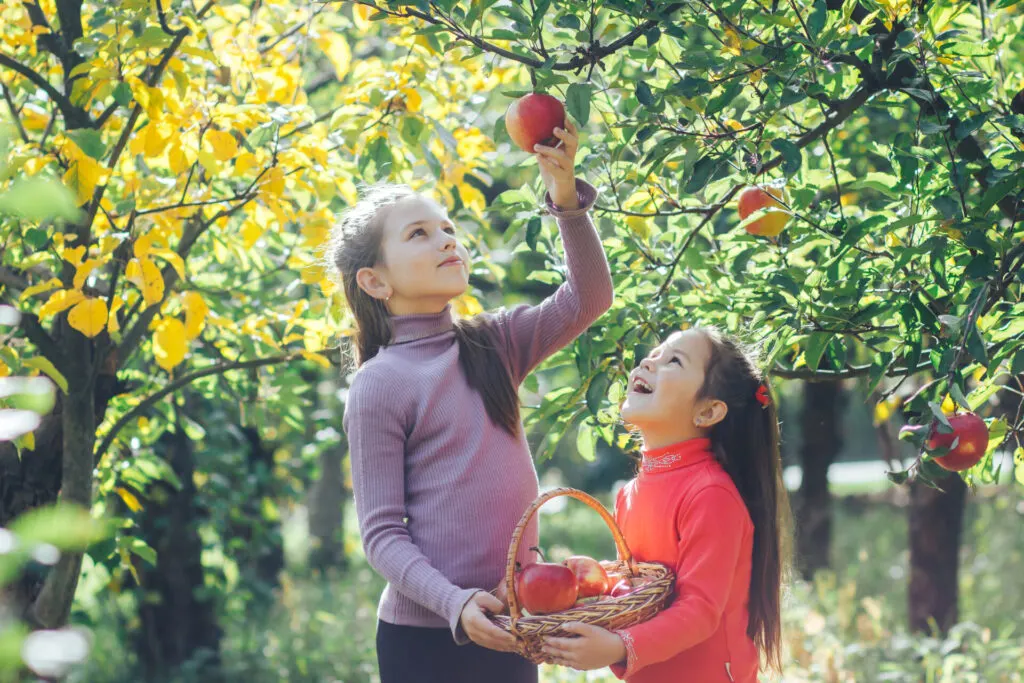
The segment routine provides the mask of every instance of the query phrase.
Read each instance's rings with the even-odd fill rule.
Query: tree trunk
[[[141,627],[137,645],[138,656],[147,674],[146,680],[157,680],[172,673],[187,661],[201,659],[196,671],[203,673],[203,680],[213,680],[217,669],[221,634],[212,599],[204,594],[204,574],[201,561],[202,543],[198,533],[199,522],[193,473],[195,468],[193,444],[181,428],[174,432],[168,431],[159,440],[157,447],[182,483],[180,491],[162,483],[154,484],[140,524],[142,535],[158,554],[155,568],[141,562],[136,563],[145,596],[141,601],[139,611]]]
[[[914,631],[931,632],[933,623],[943,634],[958,621],[958,576],[960,543],[967,490],[966,485],[958,475],[953,474],[937,481],[943,492],[916,481],[910,485],[909,529],[910,561],[910,581],[908,595],[909,626]]]
[[[803,438],[800,454],[802,477],[797,499],[797,564],[805,579],[811,579],[816,570],[830,567],[832,516],[832,499],[828,484],[828,471],[840,450],[842,442],[840,422],[841,386],[836,382],[806,382],[804,386],[804,402],[801,415],[801,426]]]
[[[309,528],[312,545],[309,561],[310,568],[324,572],[333,567],[341,568],[345,566],[343,535],[343,507],[345,500],[345,491],[342,467],[343,455],[346,449],[345,438],[342,443],[334,447],[325,448],[320,455],[320,478],[311,489],[309,499]]]
[[[259,600],[268,603],[273,599],[273,589],[277,587],[279,574],[284,567],[284,555],[279,516],[268,517],[263,504],[265,498],[273,501],[275,494],[273,486],[273,447],[264,443],[256,426],[239,426],[248,450],[248,472],[255,485],[249,492],[249,500],[243,507],[242,521],[232,525],[231,533],[234,537],[248,541],[236,558],[243,580]]]

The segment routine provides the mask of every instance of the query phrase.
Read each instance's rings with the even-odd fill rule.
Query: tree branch
[[[110,447],[118,434],[132,419],[146,411],[166,396],[179,390],[198,379],[212,375],[222,374],[232,370],[241,369],[251,369],[269,365],[282,363],[302,358],[302,353],[295,353],[237,362],[218,363],[182,376],[170,383],[160,390],[148,396],[118,419],[106,434],[95,453],[94,462],[98,462]]]
[[[789,369],[777,365],[768,373],[772,376],[787,379],[797,379],[809,381],[836,381],[869,375],[873,366],[868,365],[848,366],[842,370]],[[885,376],[894,377],[916,374],[932,367],[930,360],[922,361],[913,368],[900,367],[896,368],[891,368],[885,372]]]
[[[53,85],[37,72],[5,54],[0,53],[0,66],[6,67],[22,75],[43,90],[47,95],[58,107],[65,120],[66,128],[78,128],[83,127],[81,117],[85,114],[72,105],[69,99],[57,90]]]
[[[60,373],[66,377],[69,372],[69,363],[64,353],[54,340],[42,326],[36,314],[22,311],[19,326],[26,338],[33,343],[46,358],[51,361]]]
[[[632,45],[639,37],[660,23],[660,19],[648,19],[637,26],[627,34],[606,46],[594,42],[589,49],[583,49],[582,53],[568,60],[547,66],[544,60],[532,58],[516,53],[488,42],[482,38],[470,34],[458,24],[413,8],[405,7],[403,11],[392,10],[369,2],[357,2],[386,14],[400,18],[414,17],[443,28],[455,36],[456,40],[468,42],[483,50],[529,66],[535,69],[544,68],[556,71],[575,71],[589,64],[593,64],[625,47]],[[668,15],[683,5],[677,4],[665,8],[664,15]]]

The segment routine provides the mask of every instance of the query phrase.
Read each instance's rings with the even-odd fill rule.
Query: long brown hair
[[[353,342],[357,368],[375,356],[380,349],[391,341],[393,332],[389,313],[384,302],[371,296],[359,287],[356,276],[361,268],[384,264],[383,230],[387,213],[397,203],[417,194],[409,185],[379,184],[367,189],[359,201],[346,212],[333,228],[326,251],[328,265],[342,285],[345,297],[355,319],[356,331]],[[493,344],[488,321],[484,316],[456,320],[455,328],[461,366],[470,385],[481,394],[488,415],[492,421],[514,436],[518,433],[520,416],[517,392],[507,366]]]
[[[699,328],[709,340],[711,351],[699,397],[722,400],[727,406],[726,416],[713,426],[710,436],[715,456],[732,479],[745,503],[754,525],[752,574],[749,590],[749,623],[747,632],[762,652],[769,666],[781,673],[781,590],[788,545],[789,504],[782,478],[779,429],[776,405],[757,363],[756,352],[713,328]],[[761,386],[768,404],[763,406],[756,396]]]

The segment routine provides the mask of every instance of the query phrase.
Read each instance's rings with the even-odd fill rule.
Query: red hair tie
[[[771,401],[768,392],[767,386],[761,383],[755,393],[755,397],[760,404],[763,408],[767,408]]]

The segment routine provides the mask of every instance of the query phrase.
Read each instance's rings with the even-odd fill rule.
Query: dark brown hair
[[[710,436],[715,456],[732,479],[745,503],[754,525],[752,574],[749,590],[749,623],[747,632],[762,652],[768,665],[781,673],[781,590],[788,545],[789,504],[782,478],[779,429],[776,405],[758,365],[755,351],[714,328],[699,328],[709,341],[710,353],[699,397],[722,400],[728,408],[725,417],[713,426]],[[762,405],[757,396],[761,385],[768,405]]]
[[[356,333],[354,338],[355,362],[357,367],[374,357],[392,338],[390,315],[384,302],[369,295],[358,286],[356,275],[361,268],[378,266],[384,263],[382,244],[386,214],[391,208],[403,200],[416,195],[415,191],[406,185],[379,184],[367,189],[360,200],[345,213],[333,228],[326,252],[328,265],[342,285],[345,297],[355,319]],[[492,421],[513,435],[518,434],[520,417],[517,391],[508,368],[492,343],[487,321],[482,315],[455,321],[455,331],[459,346],[460,362],[469,384],[481,394],[488,414]]]

